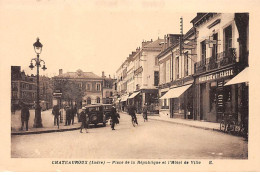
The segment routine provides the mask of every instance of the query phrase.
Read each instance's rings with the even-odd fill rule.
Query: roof
[[[162,47],[162,45],[160,43],[164,41],[164,39],[159,39],[151,43],[144,46],[143,49],[146,50],[155,50],[158,51],[156,50],[160,51]]]
[[[160,53],[160,54],[156,57],[160,59],[162,57],[168,53],[173,49],[175,45],[172,45]]]
[[[97,75],[92,72],[84,72],[80,70],[76,71],[78,72],[68,72],[54,77],[57,78],[78,78],[93,79],[102,79],[101,77]]]

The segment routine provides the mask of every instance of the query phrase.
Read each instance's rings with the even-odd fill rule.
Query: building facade
[[[196,62],[196,34],[195,28],[191,28],[185,35],[173,34],[169,34],[165,36],[164,49],[158,56],[159,63],[160,67],[160,83],[159,87],[160,105],[160,116],[164,117],[189,119],[193,118],[193,99],[194,101],[193,92],[193,83],[194,81],[192,76],[194,72],[194,65]]]
[[[20,104],[21,102],[25,103],[31,107],[35,107],[34,106],[36,99],[36,76],[32,75],[30,76],[26,75],[24,71],[21,71],[21,66],[11,66],[11,104],[14,109],[18,109],[20,108]]]
[[[54,87],[54,91],[58,91],[62,93],[61,99],[63,105],[69,104],[71,105],[76,104],[79,108],[86,105],[102,103],[103,99],[103,91],[102,93],[103,85],[103,78],[91,72],[83,72],[82,70],[78,70],[75,72],[71,72],[63,73],[61,68],[59,71],[59,75],[54,77],[53,78]]]
[[[228,82],[247,66],[246,62],[248,58],[241,57],[241,53],[244,48],[248,51],[248,43],[241,48],[241,39],[236,22],[236,14],[232,13],[198,13],[196,17],[191,21],[197,32],[197,57],[198,61],[195,65],[195,72],[194,76],[195,80],[195,89],[194,114],[194,118],[198,120],[202,120],[214,122],[218,122],[223,119],[223,115],[231,115],[238,120],[241,120],[241,114],[239,114],[239,105],[241,101],[241,89],[238,84],[233,84],[229,86],[224,86]],[[248,25],[245,25],[245,30],[244,34],[246,34],[248,39]]]
[[[39,91],[40,91],[39,93],[40,99],[42,106],[42,110],[47,110],[53,107],[53,83],[51,78],[44,76],[39,76]]]
[[[115,80],[114,78],[113,80],[109,74],[109,77],[106,77],[103,71],[102,73],[103,84],[102,93],[102,98],[103,96],[102,103],[105,104],[111,104],[113,103],[114,89],[113,90],[114,86]]]
[[[119,99],[121,109],[125,110],[127,105],[133,105],[137,108],[137,112],[140,113],[145,103],[149,106],[149,111],[158,111],[158,92],[159,70],[159,66],[156,57],[161,51],[162,47],[161,42],[164,40],[159,39],[155,41],[142,41],[142,47],[137,47],[136,51],[132,52],[129,56],[116,72],[117,78],[117,84],[120,100]]]

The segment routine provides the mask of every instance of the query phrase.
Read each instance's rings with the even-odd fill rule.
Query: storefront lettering
[[[212,74],[206,75],[199,77],[199,82],[209,81],[217,79],[226,77],[234,75],[233,74],[233,69],[229,69],[231,70],[227,70]]]

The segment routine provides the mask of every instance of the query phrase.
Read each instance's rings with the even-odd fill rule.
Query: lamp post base
[[[35,116],[34,123],[33,127],[36,128],[42,128],[43,127],[42,123],[41,114],[41,107],[39,106],[38,105],[35,109]]]

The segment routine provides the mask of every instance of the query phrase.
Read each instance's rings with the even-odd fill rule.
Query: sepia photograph
[[[144,1],[113,0],[73,1],[29,0],[27,1],[3,1],[0,5],[1,51],[1,76],[7,84],[1,91],[6,109],[1,113],[6,126],[3,135],[7,141],[2,146],[7,147],[6,155],[8,160],[8,166],[3,166],[0,171],[119,171],[121,166],[127,168],[120,171],[184,171],[200,171],[214,171],[223,170],[228,171],[259,170],[255,166],[257,154],[250,157],[249,152],[254,150],[256,141],[251,141],[258,135],[250,123],[254,123],[255,115],[250,116],[249,97],[253,96],[249,90],[249,73],[252,63],[249,59],[251,32],[251,23],[256,23],[257,19],[252,17],[250,10],[233,10],[229,11],[215,10],[180,10],[172,6],[174,2],[159,0]],[[230,163],[230,169],[222,167],[226,161]],[[9,164],[19,165],[12,169]],[[252,169],[247,165],[252,161]]]

